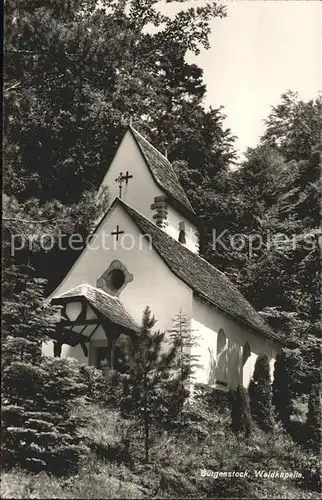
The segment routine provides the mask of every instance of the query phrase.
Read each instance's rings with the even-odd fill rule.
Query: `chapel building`
[[[173,318],[181,312],[187,317],[193,334],[198,338],[192,353],[198,355],[200,367],[195,371],[195,381],[226,390],[235,388],[240,383],[247,387],[252,376],[255,362],[259,353],[268,354],[272,375],[275,357],[282,347],[282,340],[266,323],[226,275],[199,256],[199,239],[197,218],[170,162],[137,131],[129,125],[100,186],[109,188],[112,203],[92,234],[87,246],[49,299],[61,307],[61,320],[57,330],[57,339],[44,345],[44,354],[75,358],[84,363],[98,367],[104,358],[111,366],[118,369],[120,349],[125,338],[135,334],[140,328],[143,310],[148,305],[157,320],[156,329],[167,332],[173,325]]]

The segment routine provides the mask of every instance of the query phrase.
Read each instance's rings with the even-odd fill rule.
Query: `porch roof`
[[[118,298],[88,284],[82,284],[67,291],[57,296],[53,297],[52,301],[57,303],[66,302],[66,299],[78,297],[84,297],[92,307],[102,315],[107,318],[113,323],[124,327],[131,331],[138,332],[140,328],[123,306]]]

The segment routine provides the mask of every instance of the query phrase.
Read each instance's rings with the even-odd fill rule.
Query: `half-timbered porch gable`
[[[117,297],[113,296],[102,290],[87,284],[82,284],[54,298],[51,302],[61,306],[61,322],[57,325],[55,339],[53,339],[55,356],[60,356],[63,344],[73,347],[80,346],[89,363],[97,366],[104,357],[110,366],[114,368],[115,348],[121,336],[130,337],[140,329],[125,309]]]

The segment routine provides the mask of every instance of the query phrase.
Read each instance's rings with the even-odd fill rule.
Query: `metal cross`
[[[118,224],[116,227],[116,231],[115,231],[110,234],[114,236],[115,234],[116,236],[116,241],[118,241],[119,237],[120,234],[124,234],[124,231],[120,231],[119,228]]]
[[[123,179],[123,175],[121,171],[119,175],[114,181],[119,183],[119,198],[121,198],[122,192]]]
[[[129,173],[127,170],[125,176],[121,171],[119,175],[114,181],[119,183],[119,198],[121,198],[122,194],[123,181],[124,182],[125,180],[126,185],[128,184],[128,180],[131,178],[133,178],[133,175],[129,175]]]
[[[127,170],[126,173],[123,177],[123,180],[125,180],[127,186],[128,183],[128,180],[134,177],[132,176],[134,175],[129,175],[129,173]]]

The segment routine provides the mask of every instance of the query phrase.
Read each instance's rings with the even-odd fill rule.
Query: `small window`
[[[126,373],[129,367],[128,362],[128,348],[130,340],[130,337],[126,336],[125,334],[121,334],[114,345],[113,350],[113,369],[121,373]]]
[[[113,292],[111,293],[116,292],[122,288],[125,282],[126,278],[124,272],[120,269],[116,268],[116,269],[111,270],[107,275],[105,279],[105,283],[108,289],[108,291]]]
[[[185,224],[183,221],[179,223],[179,236],[178,241],[183,244],[187,243],[186,242],[186,237]]]
[[[133,280],[133,274],[129,273],[126,267],[118,260],[113,260],[109,266],[103,274],[98,278],[97,283],[97,287],[102,289],[108,293],[115,295],[119,295],[126,285]]]
[[[184,229],[183,231],[182,229],[179,233],[179,242],[183,244],[187,243],[186,242],[186,238]]]
[[[248,359],[251,355],[251,353],[250,346],[248,342],[246,342],[243,348],[243,366],[245,365]]]
[[[114,289],[119,290],[123,285],[125,281],[125,276],[122,270],[118,269],[115,269],[111,271],[111,282]]]
[[[227,355],[226,342],[226,336],[223,330],[220,328],[217,339],[217,378],[216,383],[225,386],[227,385],[228,363]]]
[[[221,329],[219,330],[217,341],[217,358],[221,355],[225,348],[226,344],[226,337],[224,331]]]

